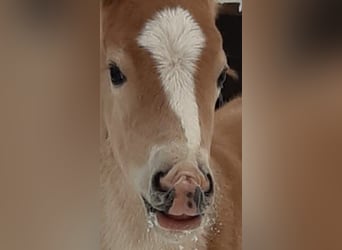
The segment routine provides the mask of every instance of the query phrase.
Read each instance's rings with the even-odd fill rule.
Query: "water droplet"
[[[195,235],[194,234],[193,241],[196,242],[198,241],[198,237]]]

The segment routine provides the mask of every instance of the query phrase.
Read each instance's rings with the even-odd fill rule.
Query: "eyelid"
[[[115,62],[111,61],[110,60],[107,64],[107,68],[109,69],[114,66],[118,67],[117,66],[117,64]]]
[[[228,73],[229,67],[228,66],[224,66],[224,67],[220,73],[220,75],[225,74],[226,75],[230,75]]]

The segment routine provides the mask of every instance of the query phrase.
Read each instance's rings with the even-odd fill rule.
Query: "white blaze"
[[[201,137],[198,110],[195,93],[194,76],[196,69],[196,64],[205,45],[205,37],[201,29],[189,12],[179,7],[175,8],[168,8],[157,13],[154,18],[147,22],[138,39],[138,44],[148,50],[155,60],[163,88],[169,100],[170,106],[180,120],[188,145],[192,149],[197,149],[200,145]]]

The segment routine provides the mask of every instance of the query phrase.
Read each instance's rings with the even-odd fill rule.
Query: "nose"
[[[167,173],[157,172],[152,179],[152,197],[155,197],[159,204],[162,211],[174,216],[180,216],[184,215],[189,216],[195,216],[201,214],[209,204],[213,193],[213,180],[210,174],[206,174],[195,165],[188,163],[183,163],[173,166]]]

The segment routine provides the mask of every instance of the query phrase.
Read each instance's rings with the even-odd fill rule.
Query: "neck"
[[[197,235],[184,235],[181,242],[171,242],[159,233],[156,227],[149,223],[146,215],[145,208],[141,199],[135,191],[129,181],[126,180],[118,163],[115,160],[107,142],[102,151],[102,156],[101,183],[104,214],[104,225],[102,237],[103,237],[103,250],[125,249],[130,250],[180,250],[184,249],[191,250],[205,250],[204,241],[204,229]]]

